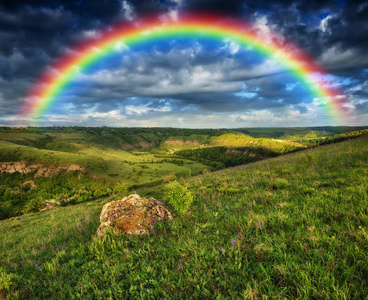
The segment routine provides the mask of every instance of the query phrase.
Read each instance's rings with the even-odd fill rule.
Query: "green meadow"
[[[170,148],[164,148],[165,140],[180,140],[170,135],[156,141],[152,148],[136,147],[132,150],[122,150],[100,142],[93,136],[81,134],[89,142],[76,138],[73,145],[70,135],[60,144],[53,140],[63,151],[58,151],[47,144],[36,148],[33,143],[46,133],[37,133],[31,138],[26,134],[15,142],[14,138],[2,139],[2,153],[9,147],[29,147],[33,149],[27,155],[34,157],[46,153],[44,161],[51,164],[60,159],[60,155],[75,155],[88,161],[83,166],[101,181],[101,187],[108,183],[106,174],[113,171],[119,174],[119,161],[138,169],[140,164],[160,165],[151,160],[161,160],[162,170],[169,160],[183,160],[188,167],[198,163],[198,172],[181,178],[174,164],[178,182],[192,193],[194,200],[187,214],[179,214],[168,204],[168,209],[174,213],[174,219],[157,225],[153,234],[133,237],[115,235],[113,231],[103,239],[98,239],[96,233],[103,204],[134,192],[142,196],[153,196],[165,202],[166,182],[175,178],[167,176],[164,183],[121,186],[98,198],[37,213],[28,213],[0,221],[0,298],[7,299],[222,299],[283,299],[287,298],[310,299],[365,299],[368,294],[368,205],[368,136],[365,131],[349,133],[341,131],[318,137],[320,141],[307,144],[296,152],[286,154],[274,149],[279,155],[250,163],[212,172],[209,166],[180,156],[174,152],[188,150],[185,138],[195,133],[175,132],[180,137],[181,143],[170,143]],[[232,133],[202,134],[206,136],[191,150],[211,148],[211,143],[222,135]],[[317,138],[312,134],[307,139],[303,133],[291,139],[293,145]],[[241,131],[230,137],[250,140],[261,138]],[[244,140],[240,143],[225,146],[231,150],[249,147]],[[106,164],[105,171],[86,165],[100,161]],[[26,153],[18,150],[17,155],[9,158],[24,159]],[[89,173],[79,178],[87,187]],[[123,184],[119,176],[112,176],[112,182]],[[64,172],[55,177],[79,176]],[[13,173],[14,178],[31,175]],[[165,173],[157,172],[162,180]],[[261,139],[279,139],[267,136]],[[78,181],[75,177],[74,182],[78,189]]]

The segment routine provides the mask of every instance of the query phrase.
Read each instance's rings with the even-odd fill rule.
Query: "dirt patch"
[[[26,174],[37,170],[34,177],[49,177],[54,176],[58,174],[63,170],[70,171],[79,171],[84,172],[84,167],[76,164],[64,164],[57,166],[46,166],[45,164],[39,163],[29,164],[25,161],[21,161],[19,162],[0,162],[0,172],[14,173],[18,172],[22,174]]]

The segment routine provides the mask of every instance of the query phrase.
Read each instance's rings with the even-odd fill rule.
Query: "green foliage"
[[[285,179],[281,178],[277,178],[273,183],[273,188],[276,189],[282,189],[286,188],[290,186],[289,182]]]
[[[53,199],[56,203],[62,206],[94,200],[108,195],[107,188],[110,188],[114,194],[121,195],[125,195],[127,191],[127,185],[119,183],[115,183],[99,179],[93,179],[86,176],[80,177],[78,172],[69,172],[61,171],[58,176],[50,177],[33,177],[32,173],[25,174],[13,173],[6,173],[4,172],[0,174],[0,181],[2,184],[0,187],[0,219],[3,219],[20,215],[28,212],[37,211]]]
[[[368,128],[363,130],[342,133],[332,136],[317,138],[303,139],[298,141],[298,142],[303,143],[309,146],[313,146],[326,145],[344,141],[346,140],[353,139],[357,138],[361,136],[368,135]]]
[[[170,183],[165,185],[165,196],[167,200],[174,208],[177,212],[182,213],[186,213],[193,201],[193,196],[191,192],[187,190],[187,187],[183,186],[179,183],[176,181],[174,181]]]
[[[12,284],[12,280],[14,276],[15,275],[9,274],[8,274],[0,269],[0,295],[1,297],[1,292],[3,292],[7,291]]]
[[[114,185],[114,194],[120,197],[122,197],[126,195],[128,191],[128,186],[124,183],[118,183]]]
[[[230,167],[257,161],[267,158],[272,157],[279,155],[279,153],[271,148],[264,147],[260,146],[251,146],[247,147],[238,147],[234,148],[220,147],[209,147],[196,149],[186,150],[182,150],[175,152],[176,155],[180,155],[186,158],[192,159],[208,165],[216,169],[221,169],[226,167]]]
[[[174,173],[172,173],[168,175],[163,177],[163,182],[166,183],[177,179],[177,178]]]
[[[36,212],[38,211],[45,206],[45,201],[42,197],[36,198],[34,197],[29,200],[24,207],[23,212],[23,213]]]

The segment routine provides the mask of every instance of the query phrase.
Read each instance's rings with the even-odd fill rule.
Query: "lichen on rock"
[[[135,194],[133,194],[120,200],[109,202],[103,206],[100,216],[100,225],[97,230],[97,234],[99,237],[103,237],[105,229],[109,227],[114,228],[119,232],[123,234],[133,235],[140,234],[149,234],[154,228],[154,224],[157,222],[173,218],[170,212],[164,207],[163,203],[153,198],[145,198]]]

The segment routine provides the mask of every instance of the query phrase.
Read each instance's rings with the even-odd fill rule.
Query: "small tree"
[[[181,185],[176,181],[173,181],[165,186],[165,195],[167,200],[174,208],[177,212],[181,213],[181,214],[186,212],[193,201],[193,197],[190,191],[186,190],[188,188]]]
[[[128,191],[128,186],[124,183],[119,183],[114,186],[114,193],[118,196],[123,197],[121,196],[125,196]]]
[[[169,182],[177,179],[176,175],[174,174],[176,173],[172,173],[168,175],[163,177],[163,182]]]

